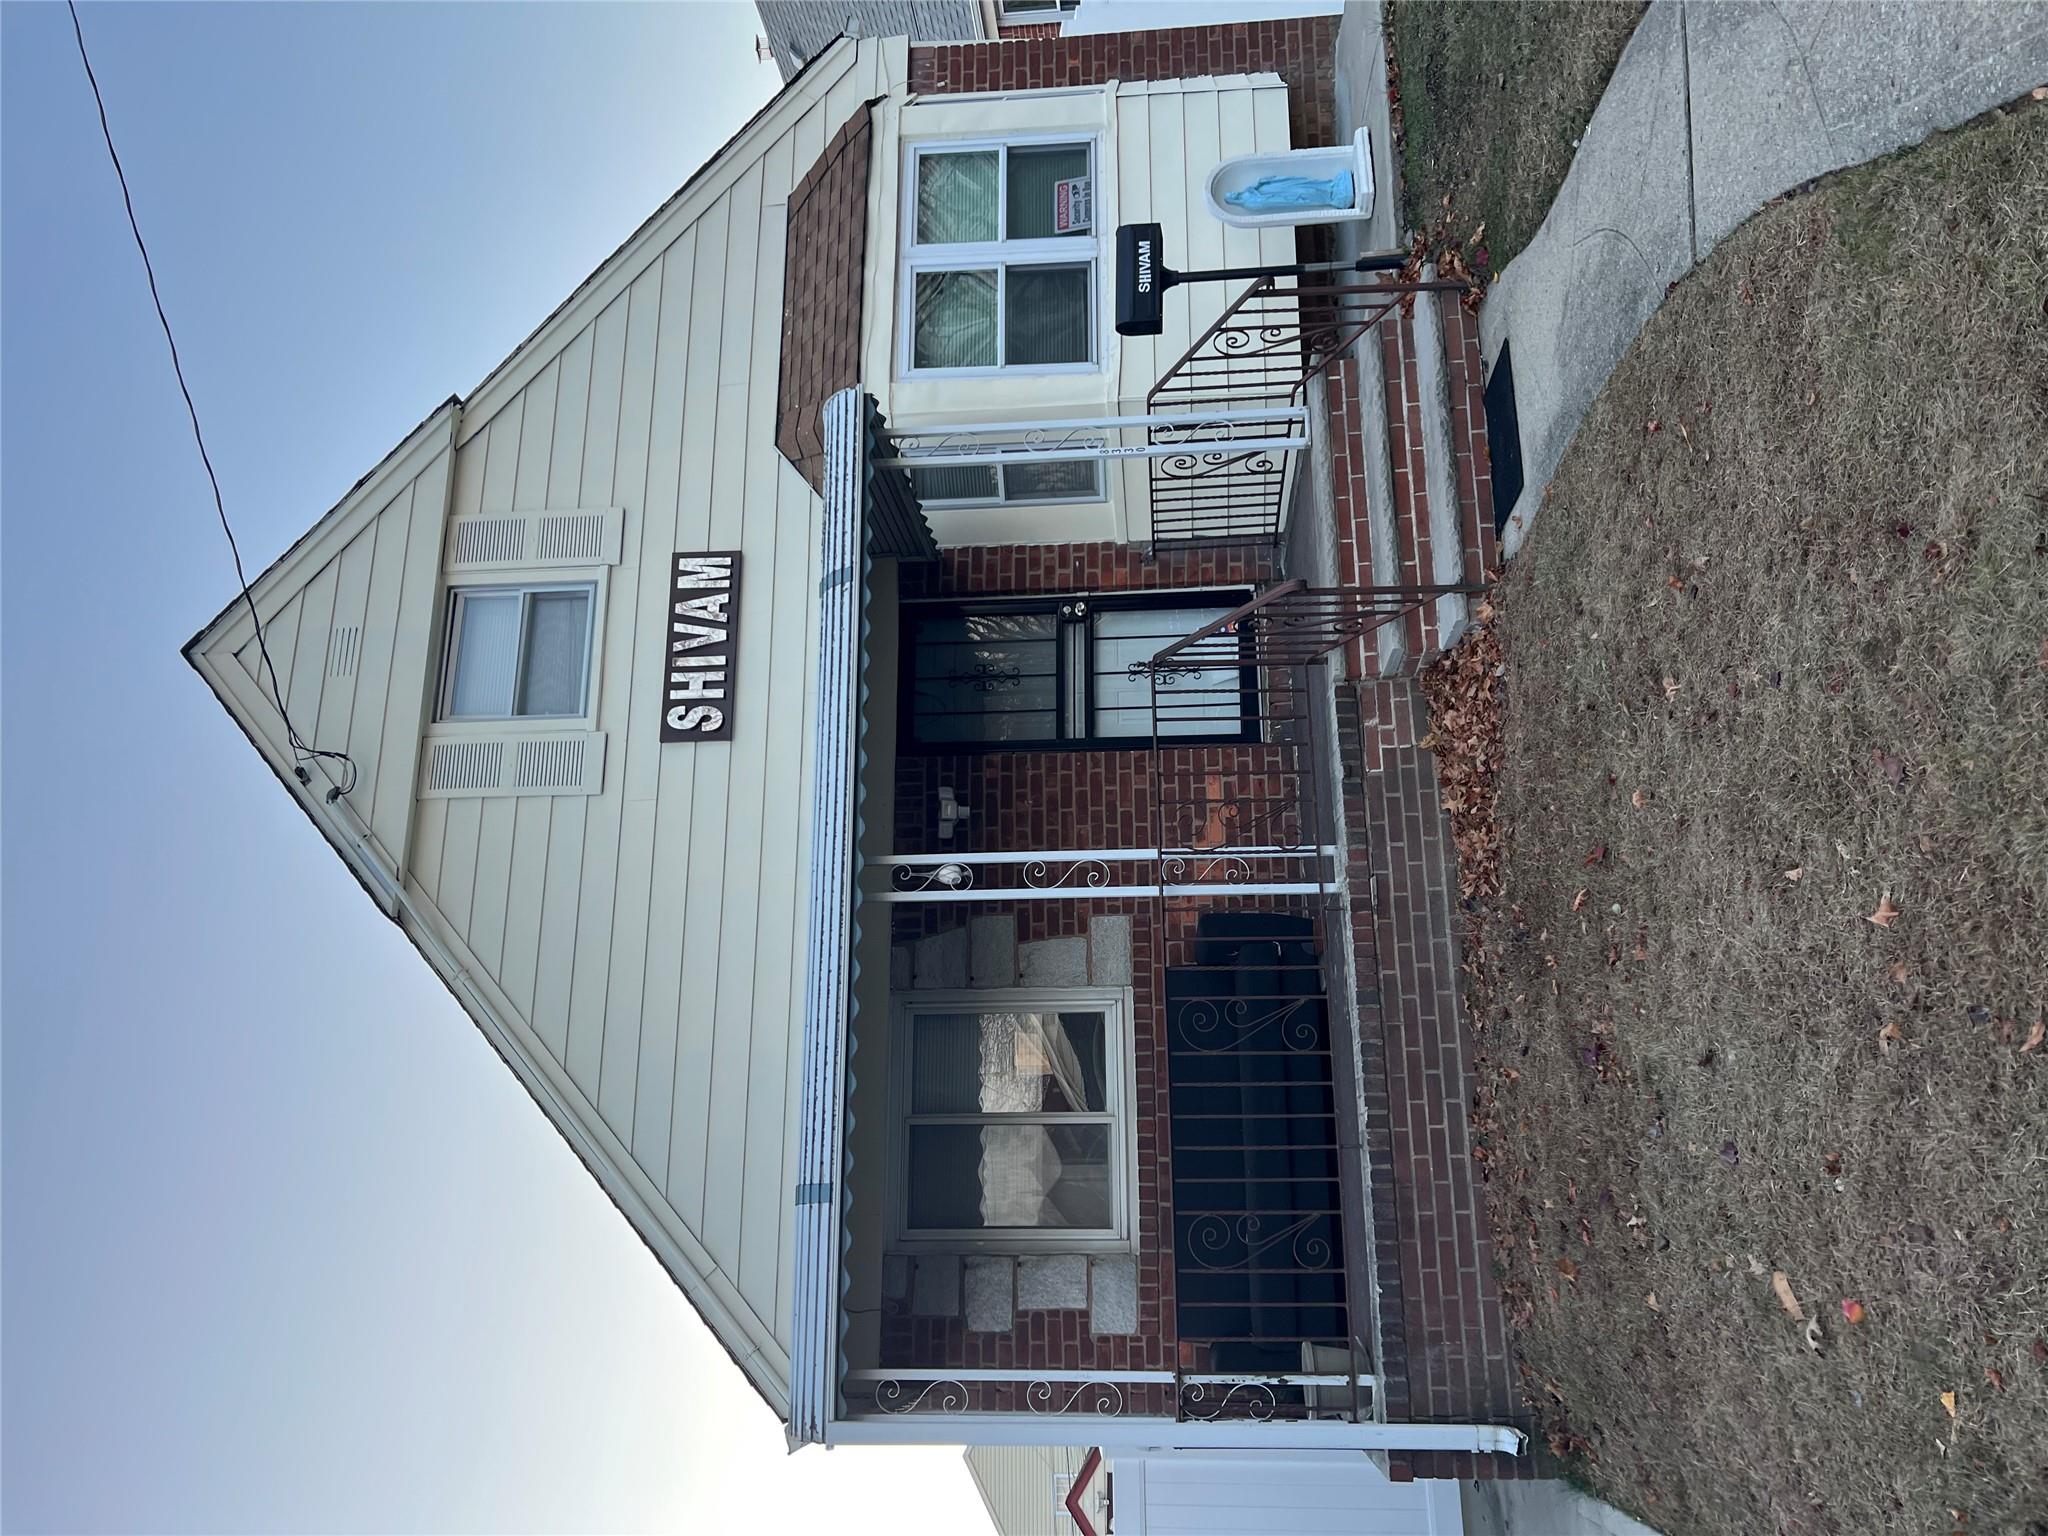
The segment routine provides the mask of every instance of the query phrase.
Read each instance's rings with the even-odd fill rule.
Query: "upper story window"
[[[520,585],[463,586],[451,589],[440,716],[444,721],[582,717],[587,714],[595,587],[591,582]]]
[[[949,143],[915,147],[910,155],[903,282],[905,301],[904,365],[908,374],[982,372],[995,370],[1070,371],[1096,367],[1096,270],[1099,244],[1094,221],[1095,147],[1091,141],[1018,140],[1006,142]]]
[[[1153,680],[1140,666],[1169,644],[1228,614],[1243,601],[1243,592],[1207,592],[1031,599],[964,604],[918,603],[904,606],[901,716],[905,747],[914,751],[1003,750],[1021,747],[1120,748],[1140,746],[1154,733]],[[1250,669],[1213,665],[1172,670],[1160,679],[1161,697],[1171,703],[1157,723],[1159,733],[1191,744],[1244,742],[1257,739]]]
[[[998,23],[1010,25],[1061,21],[1078,9],[1079,0],[998,0]]]

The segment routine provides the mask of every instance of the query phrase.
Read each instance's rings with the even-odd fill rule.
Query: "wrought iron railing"
[[[1304,406],[1308,381],[1320,374],[1413,294],[1464,290],[1470,285],[1455,281],[1368,280],[1362,274],[1338,273],[1304,278],[1265,276],[1253,282],[1167,370],[1146,396],[1147,411],[1184,422],[1207,415]],[[1149,470],[1153,537],[1156,542],[1277,543],[1282,533],[1291,480],[1291,452],[1235,445],[1210,433],[1191,441],[1182,426],[1181,450],[1151,457]],[[1168,447],[1177,441],[1160,428],[1150,441]]]
[[[844,1380],[848,1414],[857,1417],[892,1418],[946,1414],[1000,1415],[1023,1419],[1075,1416],[1104,1419],[1146,1416],[1197,1422],[1249,1422],[1362,1421],[1374,1417],[1375,1382],[1362,1341],[1341,1341],[1338,1347],[1319,1351],[1296,1368],[1249,1371],[1216,1370],[924,1368],[849,1369]]]

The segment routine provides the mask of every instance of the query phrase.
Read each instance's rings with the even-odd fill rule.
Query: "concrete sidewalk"
[[[1816,176],[1910,145],[2048,82],[2048,2],[2012,0],[1823,0],[1777,4],[1740,0],[1654,0],[1630,41],[1578,149],[1572,168],[1537,236],[1498,279],[1481,311],[1481,342],[1489,362],[1511,341],[1526,480],[1503,534],[1503,548],[1511,555],[1531,530],[1544,490],[1588,407],[1668,288],[1759,207]]]

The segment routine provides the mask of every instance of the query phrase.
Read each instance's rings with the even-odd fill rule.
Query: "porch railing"
[[[1142,1416],[1170,1418],[1184,1422],[1358,1422],[1372,1418],[1376,1379],[1365,1367],[1367,1356],[1363,1343],[1355,1343],[1323,1369],[1253,1371],[1108,1369],[886,1368],[848,1370],[846,1380],[847,1411],[855,1416],[905,1417],[923,1414],[1009,1415],[1023,1418],[1076,1415],[1107,1419]]]
[[[1455,281],[1366,280],[1361,274],[1335,273],[1302,279],[1267,276],[1254,281],[1167,370],[1146,396],[1146,411],[1181,422],[1226,412],[1303,407],[1309,380],[1319,375],[1414,293],[1463,290],[1469,285]],[[1210,441],[1150,458],[1152,534],[1156,542],[1277,543],[1283,530],[1291,479],[1289,452]],[[1151,439],[1159,446],[1172,446],[1163,424]]]

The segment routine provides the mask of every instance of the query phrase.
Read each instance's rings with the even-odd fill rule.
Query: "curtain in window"
[[[930,1124],[911,1127],[908,1214],[912,1228],[928,1230],[1031,1229],[1108,1229],[1115,1223],[1109,1176],[1110,1128],[1104,1123],[1067,1124]]]
[[[957,153],[923,154],[918,159],[916,242],[920,244],[946,244],[992,242],[1001,238],[998,220],[1000,173],[999,151],[988,150]]]
[[[917,368],[994,367],[998,362],[997,331],[997,282],[994,270],[920,272],[915,275],[913,361]]]
[[[1078,460],[1043,461],[1003,466],[1006,498],[1013,501],[1052,501],[1097,499],[1100,493],[1097,481],[1097,460]]]
[[[913,487],[921,502],[930,503],[949,501],[983,501],[996,499],[999,494],[995,467],[991,465],[961,465],[929,468],[914,468],[909,471]]]
[[[463,594],[458,600],[455,673],[447,712],[454,717],[490,717],[511,714],[520,638],[521,597],[517,592]]]
[[[1090,359],[1089,310],[1089,266],[1064,264],[1053,266],[1011,266],[1006,269],[1006,364],[1051,364],[1085,362]]]
[[[588,636],[590,596],[585,592],[538,592],[529,596],[524,665],[516,713],[531,716],[565,716],[582,714],[584,705],[585,651]]]
[[[1016,147],[1009,151],[1007,190],[1007,225],[1005,237],[1010,240],[1051,238],[1090,233],[1087,225],[1063,231],[1055,228],[1056,183],[1089,177],[1089,150],[1086,144]]]

